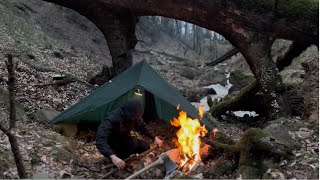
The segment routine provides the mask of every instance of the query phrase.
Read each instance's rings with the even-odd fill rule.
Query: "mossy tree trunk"
[[[259,90],[259,86],[256,80],[255,80],[245,87],[241,89],[240,93],[235,96],[228,99],[224,99],[217,104],[213,105],[210,110],[210,112],[214,117],[218,117],[224,114],[228,111],[236,111],[240,110],[245,111],[254,111],[259,115],[264,117],[268,115],[266,109],[265,103],[263,103],[263,96],[256,94]]]
[[[264,112],[260,112],[265,110],[265,105],[260,103],[261,97],[257,94],[260,90],[256,80],[250,84],[243,88],[238,95],[229,99],[225,99],[211,108],[210,112],[211,112],[213,116],[217,117],[223,114],[227,111],[234,111],[241,110],[252,111],[256,111],[260,115],[265,116]],[[308,44],[298,44],[294,42],[293,42],[288,51],[284,55],[277,58],[276,62],[276,66],[279,71],[281,71],[287,66],[291,65],[293,59],[300,55],[304,50],[308,48]],[[284,86],[276,89],[280,91],[284,89],[291,95],[288,95],[289,102],[289,106],[291,110],[292,115],[299,116],[303,114],[302,109],[303,107],[301,97],[295,95],[290,86]]]
[[[234,38],[238,41],[232,43],[240,50],[241,54],[242,53],[249,65],[251,70],[256,78],[259,85],[260,89],[263,94],[267,112],[270,119],[275,119],[281,116],[287,117],[291,115],[289,104],[284,90],[282,91],[280,90],[283,86],[282,80],[278,70],[274,62],[271,57],[271,47],[274,40],[267,36],[261,34],[248,32],[246,35],[245,39],[240,38]]]
[[[284,157],[285,158],[289,157],[293,149],[293,146],[289,144],[280,141],[274,137],[269,133],[261,129],[255,128],[248,128],[241,136],[240,141],[234,142],[230,141],[225,134],[219,132],[209,139],[205,138],[202,139],[205,143],[211,145],[211,153],[217,153],[217,151],[222,151],[226,154],[226,158],[233,159],[238,163],[238,167],[237,174],[241,174],[243,179],[261,179],[264,173],[270,168],[275,165],[279,163],[280,158]],[[269,161],[270,163],[265,163]]]

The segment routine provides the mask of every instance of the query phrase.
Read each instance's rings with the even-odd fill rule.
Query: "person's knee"
[[[145,151],[149,149],[150,149],[150,145],[148,143],[144,142],[143,143],[143,147]]]
[[[147,149],[150,149],[150,145],[147,143],[143,141],[138,140],[137,146],[136,150],[138,154],[139,153],[149,150]]]

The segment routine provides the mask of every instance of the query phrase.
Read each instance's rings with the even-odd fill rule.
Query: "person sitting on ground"
[[[134,130],[150,138],[154,139],[154,143],[160,147],[163,145],[163,141],[159,137],[154,135],[145,125],[141,120],[142,114],[142,110],[140,102],[136,100],[129,100],[125,105],[108,113],[105,118],[100,124],[96,136],[96,146],[100,153],[106,157],[111,159],[114,165],[119,169],[124,169],[125,165],[123,159],[128,157],[132,154],[138,153],[142,153],[150,148],[149,144],[145,142],[130,136],[130,131]]]

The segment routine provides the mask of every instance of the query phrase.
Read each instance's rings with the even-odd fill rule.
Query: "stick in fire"
[[[198,161],[201,161],[200,152],[200,146],[201,142],[200,140],[200,136],[204,136],[207,132],[205,125],[201,126],[199,120],[197,119],[192,119],[188,117],[187,118],[187,113],[183,111],[179,111],[179,117],[172,120],[170,124],[176,127],[180,127],[176,134],[178,139],[175,142],[177,147],[179,148],[181,156],[180,159],[180,163],[179,165],[181,170],[186,173],[190,172],[194,166],[195,166]],[[201,119],[203,116],[203,105],[199,105],[199,115]],[[179,109],[179,105],[178,104],[177,109]]]

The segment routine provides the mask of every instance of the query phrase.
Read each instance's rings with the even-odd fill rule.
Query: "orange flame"
[[[204,110],[204,106],[205,105],[201,104],[199,106],[199,114],[200,118],[203,118]]]
[[[201,126],[199,121],[197,120],[199,119],[192,119],[188,117],[187,118],[187,113],[183,111],[181,111],[180,110],[178,119],[174,118],[172,122],[171,120],[171,125],[172,125],[176,127],[180,127],[176,134],[178,138],[178,140],[176,144],[178,147],[182,156],[181,157],[180,167],[185,166],[187,167],[187,171],[191,170],[196,163],[196,162],[201,160],[200,155],[200,146],[201,142],[200,140],[200,136],[204,136],[207,132],[207,131],[204,126]],[[199,115],[202,119],[203,115],[203,106],[199,106]]]

